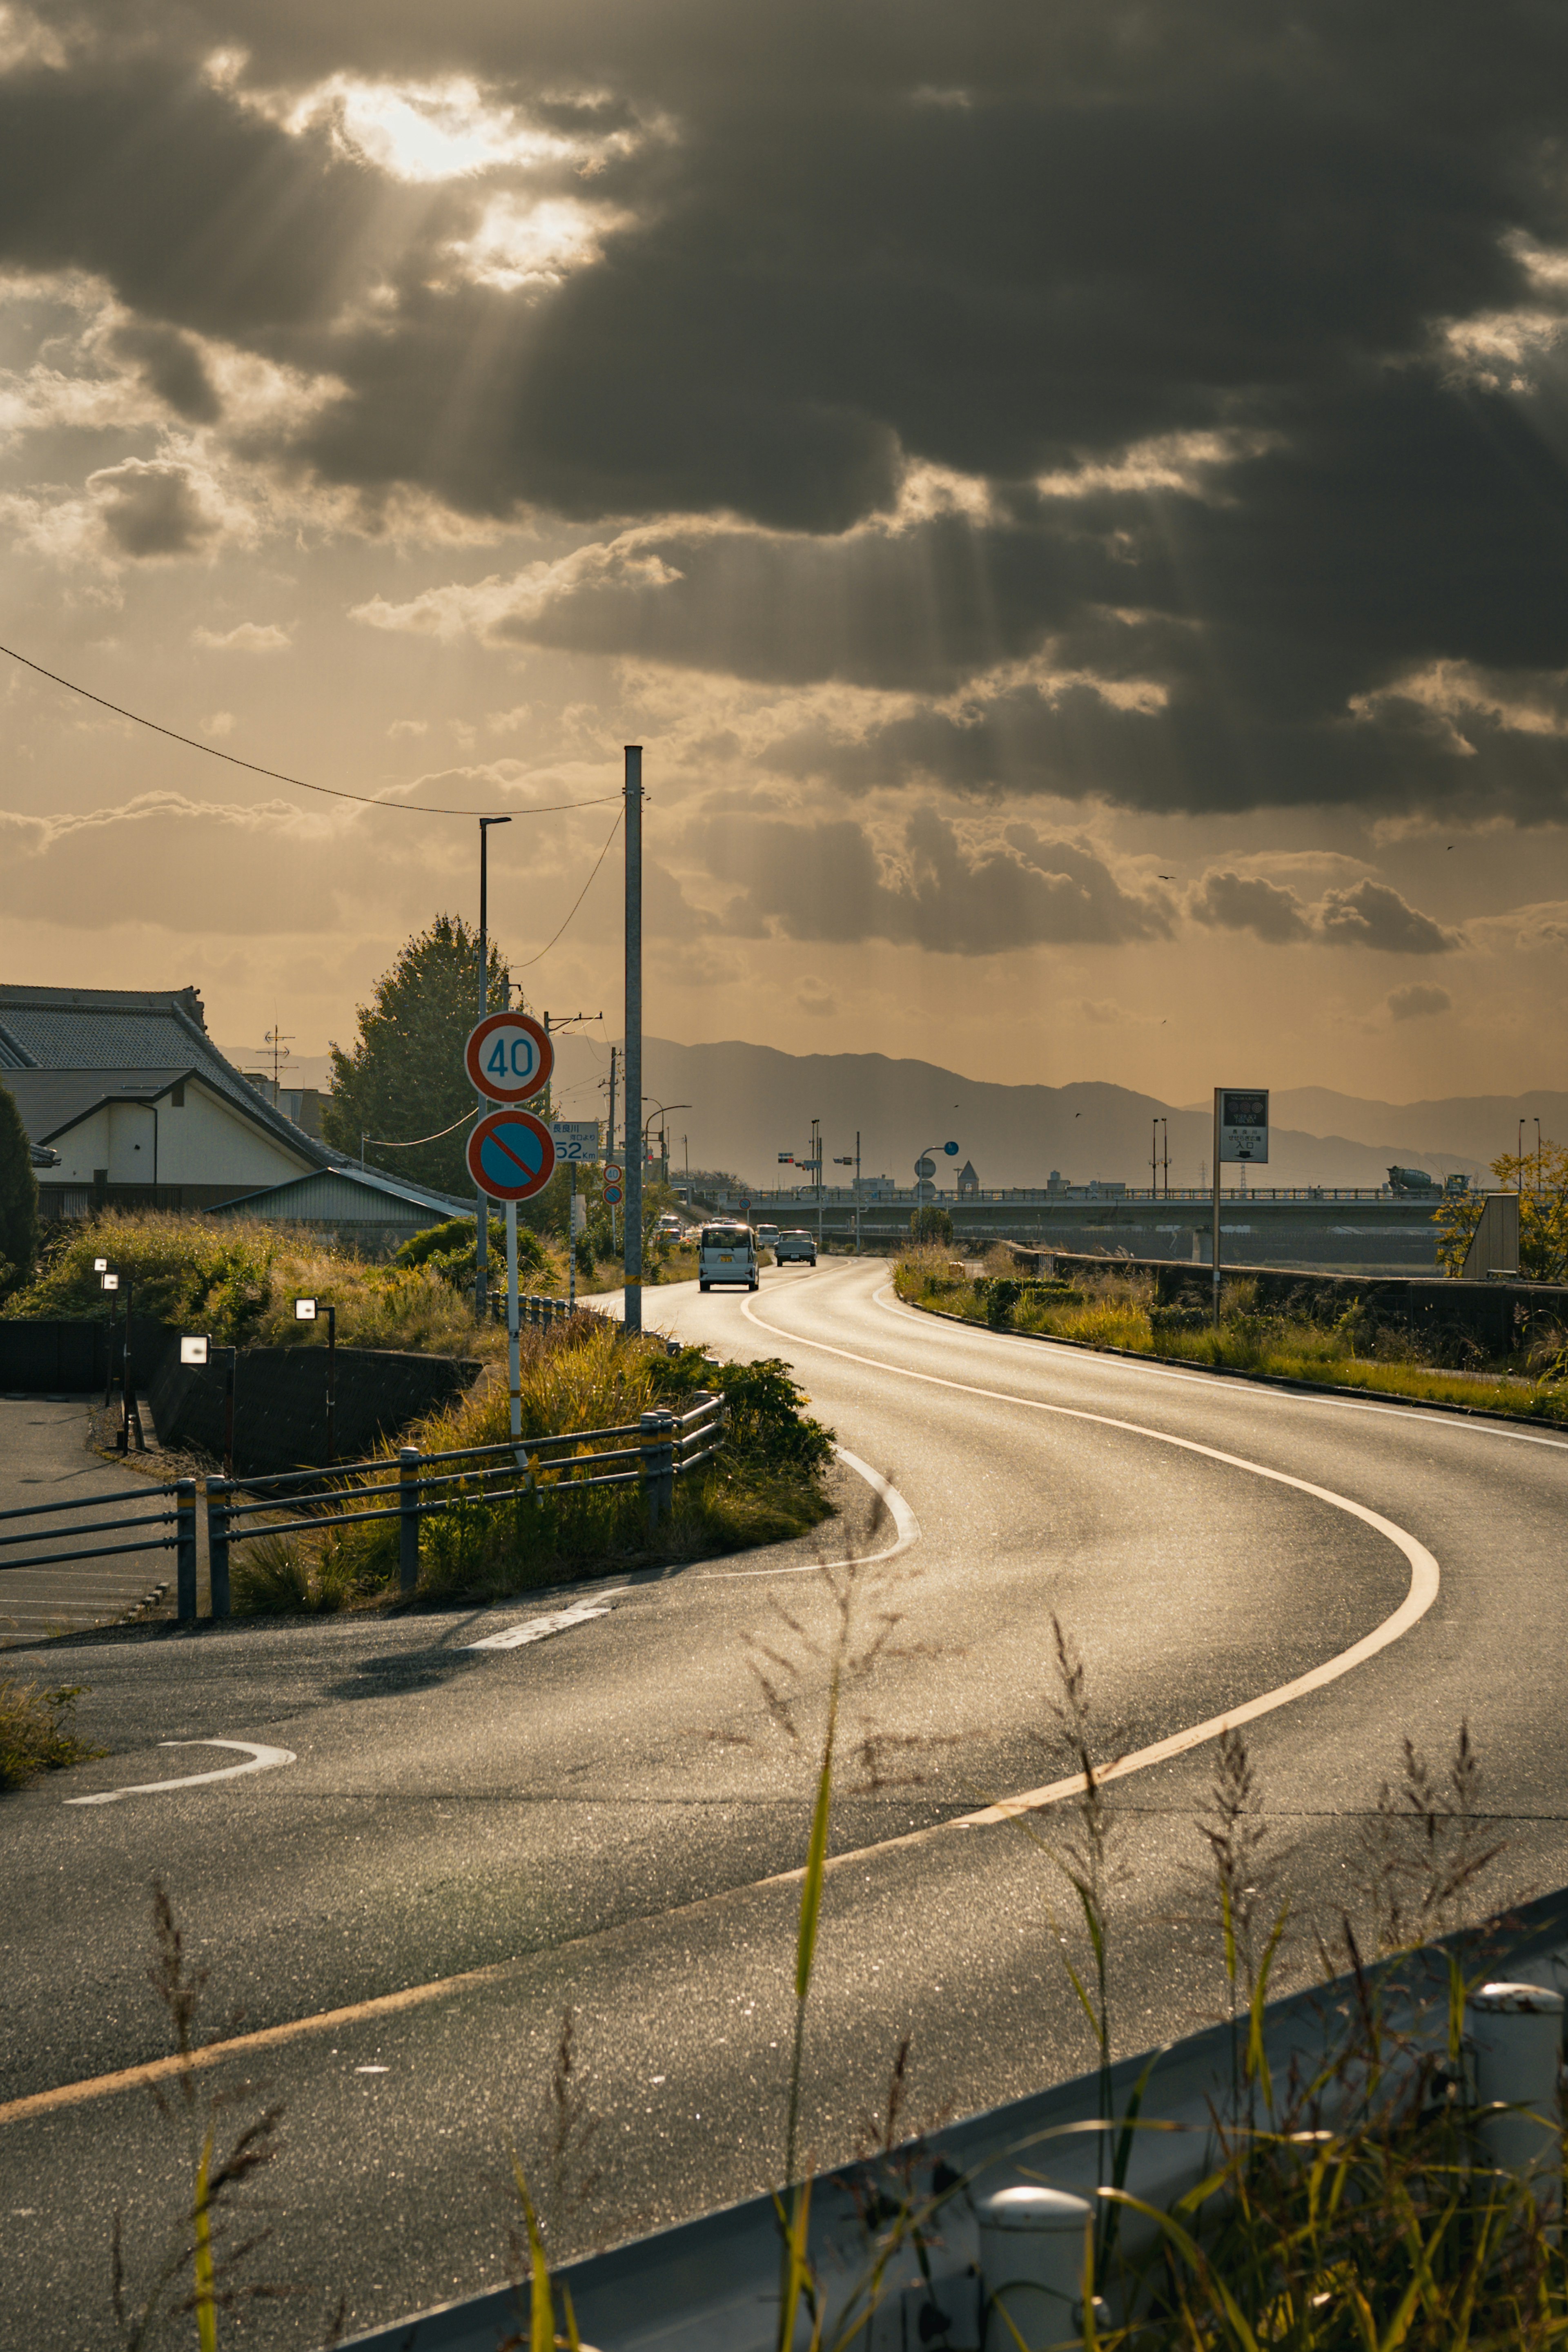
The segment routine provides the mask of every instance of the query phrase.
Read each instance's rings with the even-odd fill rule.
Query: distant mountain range
[[[969,1160],[987,1188],[1042,1183],[1053,1167],[1074,1182],[1095,1177],[1146,1184],[1153,1119],[1167,1118],[1172,1185],[1195,1185],[1208,1173],[1212,1120],[1207,1105],[1175,1106],[1113,1084],[1084,1083],[1060,1087],[972,1081],[930,1063],[857,1054],[797,1055],[741,1041],[694,1046],[650,1037],[644,1044],[645,1103],[692,1106],[668,1114],[675,1166],[687,1136],[692,1167],[731,1169],[759,1188],[777,1181],[780,1149],[806,1154],[813,1115],[824,1120],[827,1159],[853,1152],[856,1128],[862,1131],[862,1170],[908,1183],[921,1146],[954,1139],[962,1148],[941,1179]],[[1380,1185],[1393,1163],[1480,1178],[1498,1153],[1516,1149],[1521,1118],[1532,1148],[1537,1115],[1546,1137],[1568,1139],[1568,1091],[1448,1098],[1402,1104],[1368,1100],[1319,1087],[1274,1091],[1270,1181],[1282,1184]],[[608,1049],[577,1032],[559,1038],[558,1098],[562,1116],[603,1116]],[[327,1056],[300,1056],[285,1066],[294,1084],[329,1084]],[[258,1057],[230,1053],[240,1067],[262,1067]]]
[[[971,1160],[984,1187],[1042,1184],[1053,1168],[1074,1182],[1098,1178],[1147,1184],[1153,1120],[1166,1118],[1172,1185],[1195,1185],[1208,1176],[1212,1118],[1207,1106],[1178,1107],[1113,1084],[1083,1083],[1059,1087],[976,1081],[928,1063],[856,1054],[796,1055],[741,1041],[692,1046],[651,1037],[644,1042],[644,1103],[689,1106],[668,1113],[673,1163],[679,1168],[685,1136],[692,1167],[730,1169],[760,1188],[778,1180],[779,1150],[807,1153],[813,1115],[823,1119],[827,1160],[852,1153],[860,1129],[863,1171],[911,1182],[913,1161],[923,1147],[955,1139],[961,1150],[944,1172]],[[1558,1092],[1390,1105],[1314,1087],[1277,1091],[1268,1181],[1279,1184],[1379,1185],[1393,1163],[1480,1178],[1498,1153],[1516,1148],[1518,1118],[1540,1117],[1546,1135],[1568,1138],[1568,1094]],[[603,1108],[599,1083],[608,1061],[605,1049],[570,1034],[559,1041],[561,1111],[580,1117]]]

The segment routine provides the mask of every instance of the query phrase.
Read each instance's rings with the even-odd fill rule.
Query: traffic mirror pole
[[[1212,1315],[1214,1327],[1218,1331],[1220,1322],[1221,1250],[1221,1089],[1214,1090],[1212,1184],[1212,1249],[1211,1253]]]
[[[625,876],[624,949],[625,967],[624,1102],[625,1139],[624,1183],[623,1328],[640,1333],[643,1328],[641,1286],[643,1276],[642,990],[642,746],[624,747]]]

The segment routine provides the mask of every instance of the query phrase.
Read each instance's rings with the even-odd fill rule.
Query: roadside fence
[[[418,1584],[420,1523],[444,1512],[543,1497],[557,1502],[592,1489],[641,1487],[645,1496],[651,1533],[674,1508],[675,1480],[715,1457],[722,1446],[729,1412],[722,1394],[701,1392],[685,1415],[661,1410],[644,1413],[634,1423],[427,1454],[409,1444],[395,1454],[333,1468],[232,1481],[210,1477],[206,1488],[213,1616],[230,1614],[230,1564],[233,1547],[264,1537],[307,1532],[317,1534],[374,1522],[398,1522],[400,1588],[409,1593]]]
[[[117,1492],[0,1511],[0,1522],[27,1522],[14,1532],[0,1534],[0,1570],[34,1569],[148,1551],[175,1550],[179,1620],[194,1619],[196,1609],[197,1481],[191,1476],[147,1486],[138,1493]],[[96,1514],[111,1507],[146,1503],[155,1507],[110,1518],[93,1517],[81,1525],[55,1526],[56,1516],[69,1513]],[[85,1538],[89,1540],[70,1549],[47,1549],[12,1556],[14,1546],[35,1544],[55,1546]],[[128,1541],[104,1542],[103,1536],[130,1529],[146,1530]]]

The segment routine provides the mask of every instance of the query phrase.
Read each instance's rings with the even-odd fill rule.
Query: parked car
[[[755,1292],[759,1281],[757,1237],[748,1226],[727,1223],[712,1223],[702,1227],[698,1257],[699,1289],[705,1293],[718,1285],[738,1285]]]
[[[817,1261],[817,1244],[814,1236],[805,1229],[791,1229],[782,1233],[773,1246],[776,1262],[781,1265],[789,1262],[806,1262],[814,1266]]]

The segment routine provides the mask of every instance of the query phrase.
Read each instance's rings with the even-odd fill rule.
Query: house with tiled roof
[[[43,1214],[53,1218],[79,1216],[97,1205],[202,1210],[331,1166],[339,1159],[276,1108],[211,1043],[198,991],[156,992],[0,985],[0,1080],[15,1097],[34,1152]]]

